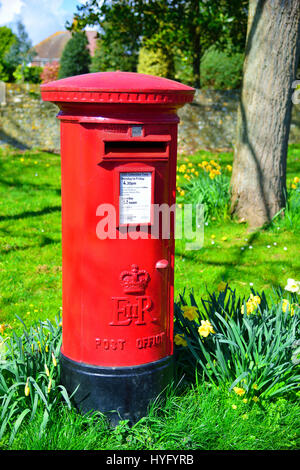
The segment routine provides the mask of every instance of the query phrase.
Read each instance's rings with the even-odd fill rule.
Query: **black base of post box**
[[[158,361],[130,367],[100,367],[74,361],[61,354],[61,383],[71,395],[78,386],[78,388],[73,398],[76,407],[83,413],[91,411],[101,411],[107,416],[112,426],[116,426],[120,420],[129,420],[130,424],[134,424],[145,415],[146,417],[149,404],[159,396],[171,382],[173,378],[173,356],[168,356]]]

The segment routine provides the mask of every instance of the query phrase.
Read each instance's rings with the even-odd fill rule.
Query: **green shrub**
[[[214,47],[210,47],[204,55],[201,62],[201,84],[203,88],[226,89],[235,89],[241,87],[244,55],[240,53],[236,53],[229,55],[227,52],[219,51]]]
[[[163,77],[168,78],[173,78],[175,73],[174,68],[174,61],[172,56],[166,54],[163,50],[158,48],[155,50],[149,49],[145,47],[142,47],[139,52],[138,66],[137,69],[138,73],[140,73]]]
[[[17,66],[17,67],[13,74],[14,78],[15,78],[16,82],[23,82],[32,83],[36,84],[41,83],[41,74],[43,70],[43,68],[42,67],[34,66],[25,66],[25,67],[21,64]]]
[[[175,305],[175,341],[178,345],[176,356],[178,363],[187,374],[196,367],[206,380],[220,387],[225,386],[247,400],[261,401],[275,397],[282,396],[287,392],[294,392],[299,389],[300,373],[295,354],[299,339],[299,299],[297,293],[276,291],[274,301],[267,301],[265,294],[258,294],[253,289],[248,299],[237,297],[235,292],[224,283],[217,294],[209,294],[207,299],[201,299],[201,305],[197,305],[194,295],[190,293],[189,306],[184,293]]]

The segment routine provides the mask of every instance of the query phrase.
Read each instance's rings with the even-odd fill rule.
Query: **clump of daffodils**
[[[250,294],[250,297],[246,303],[246,311],[247,315],[249,315],[256,311],[258,307],[261,302],[261,298],[259,296],[255,296],[252,294]],[[245,312],[245,305],[242,305],[241,309],[241,313],[244,314]]]
[[[218,175],[222,174],[221,173],[221,167],[218,163],[213,160],[210,160],[210,162],[208,162],[204,160],[204,161],[199,164],[200,167],[207,173],[208,173],[210,178],[213,179]]]
[[[177,180],[180,173],[186,180],[190,181],[192,177],[199,176],[199,170],[203,170],[206,174],[207,173],[210,179],[214,179],[216,176],[221,175],[222,171],[221,165],[217,161],[213,160],[208,161],[204,160],[198,164],[194,164],[191,162],[181,164],[177,166]],[[226,165],[225,170],[231,173],[232,169],[232,165]],[[177,190],[180,195],[182,191],[180,187],[177,187]]]

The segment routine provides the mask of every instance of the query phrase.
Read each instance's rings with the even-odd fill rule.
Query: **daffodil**
[[[234,392],[238,395],[241,396],[245,394],[245,390],[242,388],[236,386],[236,387],[233,388]]]
[[[187,342],[184,338],[184,335],[180,334],[176,334],[174,338],[174,340],[175,344],[179,346],[181,345],[185,347],[187,346]]]
[[[250,297],[246,303],[246,304],[247,315],[249,315],[255,311],[257,310],[258,306],[261,302],[261,298],[259,296],[255,296],[252,294],[251,293]],[[241,308],[241,313],[244,314],[245,312],[245,307],[243,304]]]
[[[24,392],[25,396],[29,396],[30,392],[29,383],[29,376],[26,381],[25,388],[24,387]]]
[[[299,292],[300,288],[300,282],[290,278],[287,281],[287,286],[286,284],[285,290],[291,292],[295,293]]]
[[[49,377],[50,375],[50,373],[47,365],[45,362],[45,371],[47,376]]]
[[[57,361],[55,356],[53,352],[52,353],[52,361],[54,366],[56,367],[57,365]]]
[[[221,281],[218,286],[217,289],[219,292],[224,291],[225,291],[227,285],[228,284],[223,281]]]
[[[288,311],[290,307],[289,306],[289,301],[287,299],[283,299],[282,302],[282,311],[285,312],[286,312],[288,308]]]
[[[192,321],[198,318],[198,311],[197,307],[193,306],[184,306],[182,307],[183,315],[184,317],[190,319],[188,320]]]
[[[300,182],[300,178],[298,177],[294,177],[294,181],[293,179],[294,183],[298,184]]]
[[[207,337],[210,333],[214,334],[215,332],[213,329],[213,327],[209,320],[201,320],[201,324],[199,328],[198,327],[198,332],[200,336]]]

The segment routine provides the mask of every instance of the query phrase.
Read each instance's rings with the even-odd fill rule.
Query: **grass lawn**
[[[20,316],[27,324],[32,324],[39,319],[54,319],[59,313],[61,306],[61,229],[60,156],[35,150],[27,151],[20,151],[10,148],[1,148],[0,153],[1,178],[0,183],[0,284],[1,290],[0,321],[13,327],[19,323],[15,315]],[[185,288],[193,288],[196,299],[206,295],[207,290],[214,291],[221,281],[225,281],[241,295],[248,295],[251,282],[256,290],[269,290],[274,286],[284,286],[288,278],[300,279],[299,236],[300,226],[287,229],[284,224],[278,223],[267,229],[249,233],[245,225],[225,217],[225,220],[210,220],[204,229],[204,247],[197,251],[186,251],[182,240],[176,241],[175,286],[176,295]],[[204,160],[214,159],[223,167],[232,163],[232,153],[213,153],[201,151],[187,157],[180,155],[178,164],[190,162],[194,165]],[[300,146],[293,145],[289,149],[287,171],[288,188],[294,176],[300,176]]]
[[[197,385],[184,393],[170,392],[165,403],[154,405],[147,416],[131,428],[123,421],[113,430],[109,429],[106,422],[97,415],[89,415],[81,416],[73,410],[61,408],[49,425],[46,433],[40,435],[39,428],[42,416],[25,426],[17,436],[11,448],[15,450],[127,450],[154,450],[158,451],[163,450],[224,450],[228,451],[249,450],[288,450],[299,449],[300,441],[297,425],[299,418],[299,406],[284,399],[270,405],[266,412],[256,405],[251,407],[240,399],[203,385]]]

